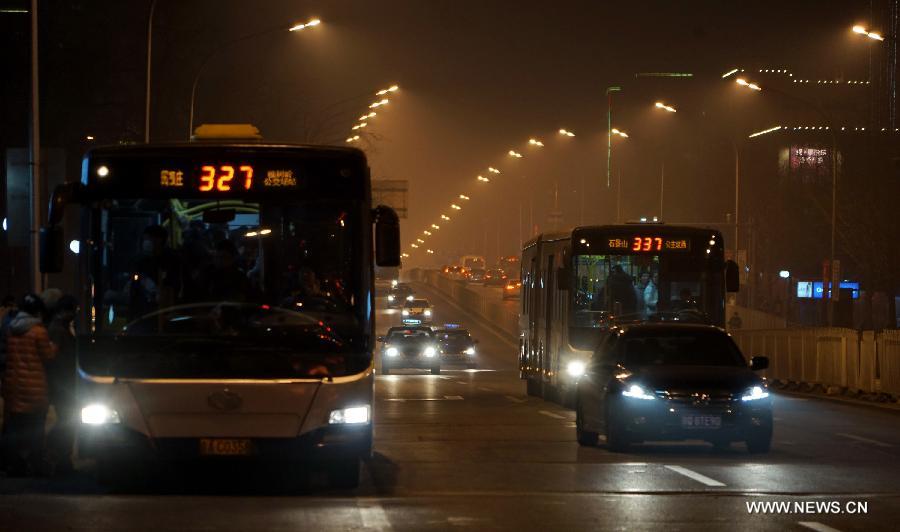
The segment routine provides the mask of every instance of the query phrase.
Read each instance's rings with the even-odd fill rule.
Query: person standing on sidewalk
[[[56,350],[42,321],[44,306],[40,297],[34,293],[24,297],[19,307],[20,311],[10,324],[7,342],[7,366],[2,385],[5,412],[4,425],[4,452],[6,456],[5,465],[10,476],[24,476],[30,471],[39,474],[44,472],[44,434],[46,417],[49,405],[48,388],[45,364],[55,357]]]
[[[76,381],[76,353],[74,321],[78,305],[74,296],[64,295],[57,300],[54,308],[49,309],[50,319],[48,325],[48,333],[51,341],[57,349],[57,356],[46,365],[48,382],[49,400],[56,413],[56,422],[47,436],[47,445],[48,457],[55,474],[67,474],[73,470],[72,458],[77,421],[75,393]]]

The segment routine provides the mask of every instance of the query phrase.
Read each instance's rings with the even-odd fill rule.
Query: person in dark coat
[[[74,321],[77,310],[77,301],[72,295],[63,295],[57,302],[55,308],[50,311],[51,318],[48,325],[48,333],[51,341],[57,348],[57,356],[46,365],[47,371],[49,399],[56,413],[56,422],[47,436],[48,457],[57,474],[63,474],[73,471],[72,461],[75,433],[78,421],[75,392],[76,382],[76,353]]]
[[[38,473],[44,471],[44,431],[49,402],[48,386],[45,365],[55,357],[56,350],[42,321],[44,307],[39,295],[30,294],[23,298],[19,312],[11,322],[7,342],[7,366],[2,385],[2,394],[4,401],[5,464],[9,475],[20,476],[28,473],[29,465],[33,472]]]

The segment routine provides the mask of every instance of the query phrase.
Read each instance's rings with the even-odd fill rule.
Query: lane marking
[[[455,395],[453,396],[445,396],[438,398],[388,398],[382,400],[392,402],[423,401],[447,401],[464,400],[463,396]]]
[[[507,395],[506,394],[505,398],[513,402],[518,403],[523,403],[527,402],[527,399],[518,398],[513,396]]]
[[[557,419],[566,419],[566,417],[555,413],[544,410],[539,410],[538,413],[539,413],[546,416]]]
[[[461,381],[455,381],[457,384],[466,385],[470,384],[469,382]]]
[[[840,532],[840,530],[823,524],[818,522],[812,521],[799,521],[797,525],[819,532]]]
[[[392,530],[392,527],[382,506],[376,502],[366,502],[358,501],[357,506],[360,516],[360,520],[363,528],[369,528],[379,530]]]
[[[675,465],[665,465],[664,467],[670,470],[710,487],[724,487],[725,484],[684,467]]]
[[[851,434],[843,433],[835,433],[838,435],[843,437],[878,446],[883,447],[889,448],[893,447],[893,445],[879,441]]]
[[[478,390],[486,392],[491,392],[495,391],[491,388],[487,387],[478,387]]]

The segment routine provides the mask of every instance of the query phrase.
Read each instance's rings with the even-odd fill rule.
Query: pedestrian
[[[7,344],[6,340],[9,327],[9,324],[16,315],[18,310],[15,299],[12,295],[6,295],[3,299],[0,305],[0,380],[5,371],[6,361]]]
[[[10,324],[7,342],[7,368],[3,379],[2,394],[4,401],[4,450],[7,473],[11,476],[22,476],[30,473],[44,473],[44,431],[49,401],[45,364],[55,357],[56,350],[50,339],[41,317],[44,311],[43,301],[35,293],[24,296],[19,308],[19,312]]]
[[[52,466],[55,474],[67,474],[73,470],[72,458],[77,420],[77,405],[75,397],[76,377],[76,353],[74,321],[77,310],[77,300],[72,295],[63,295],[58,300],[54,308],[49,311],[51,317],[48,326],[48,333],[51,341],[57,349],[57,356],[46,365],[50,405],[55,409],[56,422],[47,436],[47,447],[48,461]]]
[[[734,311],[732,316],[728,321],[729,330],[736,330],[741,328],[742,324],[742,319],[737,311]]]

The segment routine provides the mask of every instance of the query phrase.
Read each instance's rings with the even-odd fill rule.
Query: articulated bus
[[[63,258],[63,209],[77,206],[81,214],[78,274],[83,312],[78,323],[77,354],[80,456],[96,459],[101,482],[127,482],[140,473],[136,467],[167,459],[236,462],[241,457],[277,461],[302,471],[322,467],[333,485],[352,488],[358,484],[360,461],[372,453],[374,315],[373,266],[399,266],[399,226],[396,214],[387,207],[372,208],[369,169],[364,154],[358,149],[220,141],[120,146],[92,149],[83,159],[81,182],[63,185],[53,192],[48,227],[42,229],[42,270],[59,272]]]
[[[577,379],[582,373],[603,331],[614,324],[632,321],[659,320],[700,321],[724,327],[726,291],[737,291],[738,273],[736,264],[725,260],[722,234],[717,230],[656,224],[619,225],[580,227],[567,232],[540,235],[524,244],[521,261],[522,287],[520,322],[520,373],[527,382],[527,393],[570,404]]]

